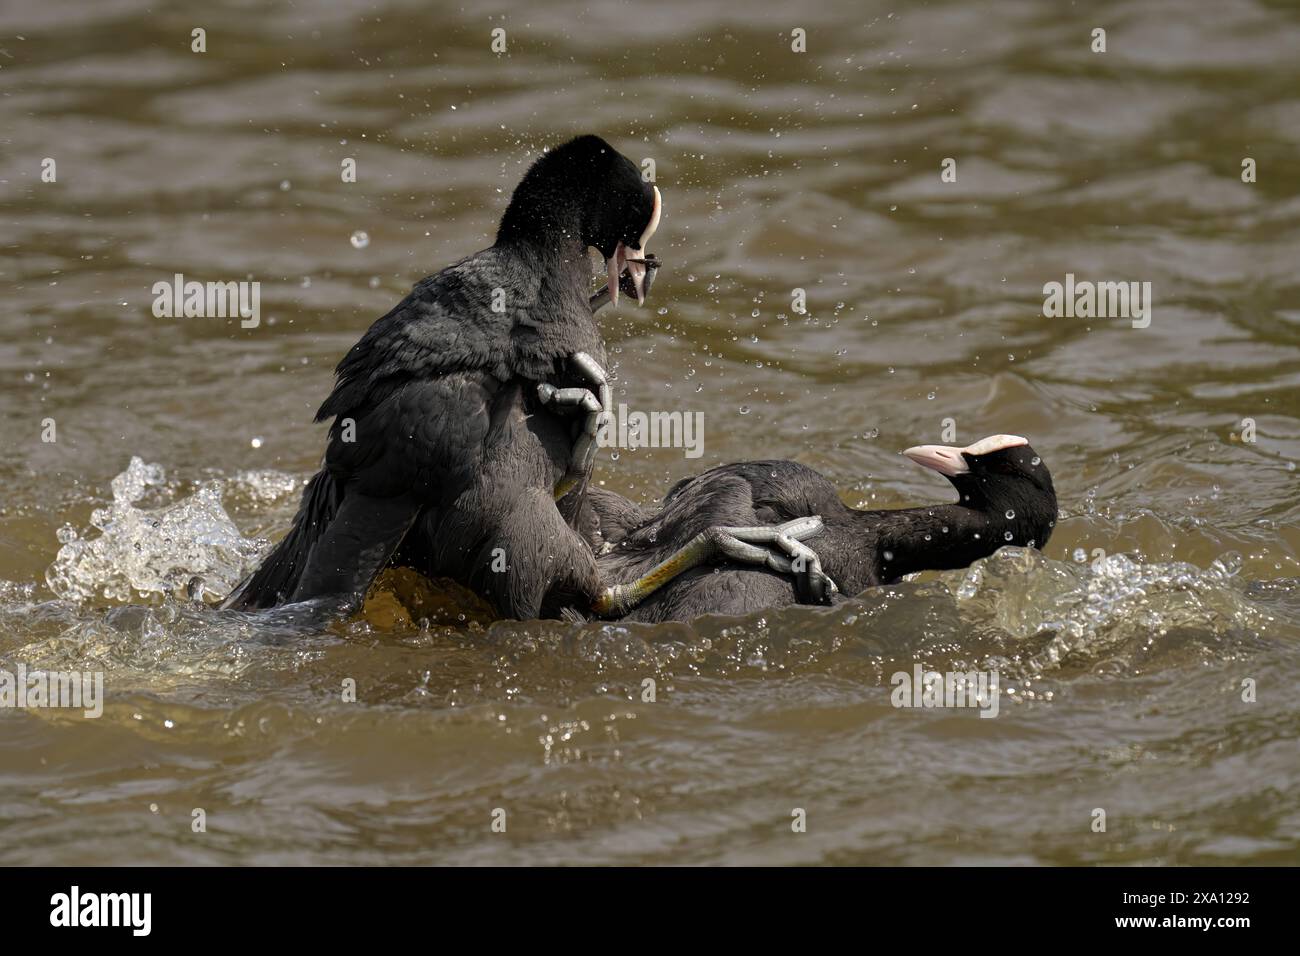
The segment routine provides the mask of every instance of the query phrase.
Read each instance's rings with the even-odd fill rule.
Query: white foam
[[[81,602],[98,596],[122,602],[136,597],[181,592],[214,599],[223,597],[255,563],[267,543],[244,537],[222,507],[222,481],[203,481],[191,496],[150,511],[138,504],[149,493],[167,492],[164,469],[133,456],[127,469],[112,480],[114,502],[93,512],[88,537],[68,526],[59,531],[61,547],[46,574],[47,584],[60,599]],[[260,488],[264,475],[252,479]]]

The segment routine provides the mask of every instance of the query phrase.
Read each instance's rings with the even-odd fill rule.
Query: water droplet
[[[1229,551],[1218,558],[1211,563],[1211,568],[1216,570],[1228,576],[1234,576],[1240,573],[1244,565],[1244,559],[1240,552]]]
[[[280,181],[279,187],[281,191],[289,191],[291,188],[291,182],[287,179]]]
[[[889,562],[893,560],[894,555],[890,550],[885,550],[882,556],[885,562]]]
[[[739,414],[744,415],[749,414],[751,410],[749,405],[742,405],[739,409]]]
[[[251,446],[256,449],[262,447],[264,441],[262,437],[258,436],[259,437],[253,437],[250,442]]]
[[[350,242],[353,247],[357,249],[365,249],[369,244],[370,238],[365,231],[359,230],[353,232],[350,238]]]
[[[1006,519],[1014,519],[1016,515],[1015,514],[1014,510],[1008,509],[1005,514]]]
[[[1031,459],[1031,465],[1037,466],[1041,463],[1041,457],[1036,456]]]
[[[1004,539],[1007,541],[1012,541],[1014,536],[1012,532],[1008,531],[1004,533]]]

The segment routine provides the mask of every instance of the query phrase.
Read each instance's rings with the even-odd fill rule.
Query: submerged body
[[[1056,519],[1056,502],[1049,471],[1025,441],[1014,436],[994,436],[963,449],[927,446],[907,450],[909,457],[948,476],[962,497],[957,503],[889,510],[857,510],[844,505],[831,481],[809,467],[784,459],[727,464],[677,484],[657,510],[645,509],[611,492],[592,487],[584,504],[579,528],[596,553],[602,578],[620,583],[635,580],[697,541],[707,541],[716,528],[776,525],[804,517],[820,516],[824,529],[806,542],[816,551],[822,570],[839,590],[827,596],[833,602],[916,571],[961,568],[1007,544],[1044,546]],[[707,613],[736,614],[810,601],[803,578],[772,569],[726,563],[696,566],[677,574],[624,615],[624,619],[652,622],[689,619]]]

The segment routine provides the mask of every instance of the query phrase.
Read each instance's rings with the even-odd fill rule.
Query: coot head
[[[1023,437],[1011,435],[993,435],[964,447],[928,445],[909,448],[903,453],[910,459],[945,476],[959,492],[962,505],[985,513],[994,526],[1012,534],[1004,543],[1042,547],[1050,536],[1057,514],[1056,497],[1050,473],[1040,457]]]
[[[643,302],[648,242],[658,227],[662,205],[659,189],[644,180],[637,166],[598,136],[584,134],[546,153],[533,164],[515,191],[500,224],[497,241],[530,243],[544,246],[559,246],[566,240],[577,238],[583,247],[595,247],[607,261],[612,303],[617,305],[620,274],[628,273],[639,302]]]

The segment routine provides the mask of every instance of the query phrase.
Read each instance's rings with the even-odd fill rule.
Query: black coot
[[[322,469],[306,487],[293,527],[257,571],[234,591],[224,606],[251,609],[324,597],[342,609],[356,607],[376,573],[396,557],[432,575],[451,573],[483,595],[505,616],[527,618],[573,603],[584,607],[601,591],[594,557],[568,523],[584,492],[600,409],[587,394],[608,394],[602,370],[606,352],[592,313],[602,300],[590,298],[589,246],[606,257],[614,302],[620,279],[641,298],[647,270],[645,246],[659,223],[660,196],[632,163],[597,136],[582,136],[544,155],[531,167],[510,199],[493,246],[422,280],[396,308],[374,323],[338,365],[336,387],[317,412],[317,421],[333,418]]]
[[[600,573],[605,582],[624,582],[624,594],[618,587],[605,613],[643,621],[686,620],[707,613],[735,614],[814,600],[829,602],[916,571],[961,568],[1007,544],[1042,548],[1052,532],[1058,511],[1050,471],[1024,438],[997,434],[966,447],[920,446],[906,450],[907,457],[946,476],[960,494],[958,503],[891,510],[856,510],[843,505],[833,485],[815,470],[791,461],[758,461],[724,465],[682,482],[672,489],[658,512],[644,509],[611,492],[591,487],[584,505],[580,528],[597,554]],[[756,566],[751,549],[763,540],[763,530],[769,533],[766,567]],[[770,534],[776,528],[798,526],[802,543]],[[820,515],[822,530],[813,534],[803,521]],[[818,577],[834,584],[818,593]]]

